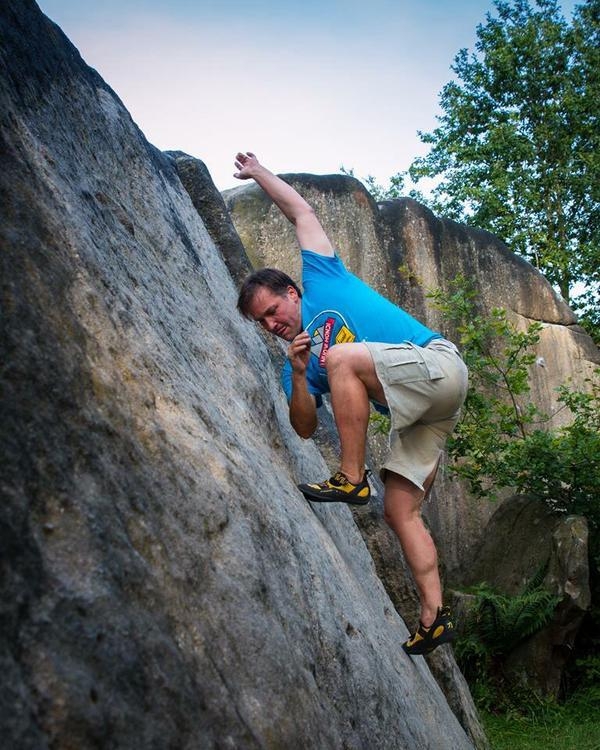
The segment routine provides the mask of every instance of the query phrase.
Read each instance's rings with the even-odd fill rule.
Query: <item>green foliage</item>
[[[441,91],[439,126],[431,133],[420,133],[421,140],[432,148],[427,155],[415,160],[408,171],[415,182],[427,178],[442,178],[433,192],[432,206],[438,213],[491,231],[540,268],[568,301],[574,281],[597,283],[600,264],[600,131],[597,120],[600,113],[599,34],[598,0],[588,0],[576,9],[572,24],[566,23],[555,0],[513,0],[509,2],[495,0],[496,16],[487,15],[486,24],[478,25],[475,52],[460,50],[452,67],[456,77]]]
[[[547,750],[556,748],[562,750],[600,750],[600,713],[596,704],[588,699],[587,693],[583,692],[561,705],[549,699],[541,699],[535,695],[528,696],[525,703],[520,699],[520,705],[528,707],[526,712],[513,710],[502,712],[493,709],[481,711],[481,717],[492,750]]]
[[[459,275],[451,282],[449,291],[437,290],[428,295],[434,306],[442,312],[446,321],[456,332],[460,349],[469,371],[470,385],[462,419],[448,446],[450,456],[454,459],[453,471],[469,483],[471,491],[477,496],[494,496],[495,489],[513,485],[506,481],[506,470],[514,453],[514,444],[526,440],[529,427],[546,419],[527,398],[529,391],[529,369],[536,360],[531,348],[539,341],[540,323],[532,323],[526,331],[519,331],[508,321],[505,310],[493,309],[488,317],[478,313],[475,303],[476,292],[466,279]]]
[[[484,582],[471,590],[477,600],[470,610],[464,627],[465,633],[459,640],[455,648],[457,660],[466,678],[472,681],[481,681],[482,676],[497,676],[501,662],[520,643],[542,629],[551,619],[560,598],[548,593],[541,584],[547,568],[543,568],[538,578],[534,578],[520,595],[510,596],[497,592]]]
[[[579,315],[579,323],[593,339],[596,345],[600,346],[600,280],[596,279],[596,281],[591,285],[579,296],[572,300],[571,304],[573,308]],[[598,276],[598,271],[595,275]]]
[[[598,372],[595,380],[588,379],[589,392],[570,391],[566,385],[558,389],[558,402],[570,408],[573,418],[568,425],[552,431],[531,427],[536,409],[530,405],[527,410],[520,414],[516,400],[504,405],[495,402],[493,397],[486,403],[485,396],[475,396],[463,424],[459,427],[450,447],[450,452],[458,461],[455,467],[456,472],[468,480],[474,493],[480,496],[493,495],[490,484],[497,490],[503,487],[513,488],[517,492],[535,495],[545,500],[552,509],[586,516],[594,531],[598,530],[600,519],[597,499],[600,494],[600,399]],[[485,423],[486,412],[490,413],[490,423]]]
[[[437,290],[429,295],[435,307],[442,311],[446,320],[455,329],[470,376],[470,386],[462,419],[448,444],[448,451],[453,460],[451,470],[469,483],[470,489],[476,496],[494,497],[498,489],[507,488],[541,497],[554,511],[584,514],[595,532],[600,528],[600,509],[597,502],[600,489],[600,370],[587,383],[587,391],[574,391],[566,384],[558,389],[557,403],[571,411],[572,420],[568,425],[554,430],[543,429],[547,419],[529,400],[531,367],[537,363],[533,347],[538,342],[541,325],[533,322],[526,331],[520,331],[508,321],[505,310],[493,310],[488,317],[477,312],[474,289],[463,277],[457,276],[447,291]]]
[[[370,416],[370,423],[372,430],[374,434],[381,434],[386,435],[389,433],[390,425],[390,418],[385,414],[377,412],[373,412]]]
[[[458,665],[468,681],[475,701],[479,708],[486,711],[508,713],[522,716],[528,714],[534,705],[537,717],[547,703],[528,687],[520,684],[506,674],[504,667],[507,657],[517,646],[542,629],[550,622],[560,598],[546,591],[542,585],[548,565],[543,565],[519,596],[510,596],[500,593],[484,583],[473,588],[470,593],[476,598],[465,616],[461,634],[456,643],[454,650]]]
[[[508,655],[517,645],[543,628],[550,620],[559,599],[541,588],[535,588],[524,592],[519,596],[512,597],[496,592],[486,584],[481,584],[474,589],[478,603],[474,614],[467,626],[469,635],[456,650],[462,658],[471,647],[478,654],[483,653],[487,657],[499,657]],[[477,642],[469,644],[469,639]]]
[[[576,660],[577,680],[579,690],[584,691],[588,693],[588,699],[594,701],[598,710],[600,710],[600,654],[596,653]]]

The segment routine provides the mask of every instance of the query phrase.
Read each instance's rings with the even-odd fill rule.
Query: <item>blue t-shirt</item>
[[[317,397],[317,405],[321,406],[321,395],[330,391],[324,362],[329,347],[340,343],[365,341],[387,343],[397,343],[408,341],[421,346],[442,335],[429,329],[402,309],[388,300],[346,269],[341,259],[336,256],[326,256],[307,250],[302,250],[303,269],[302,274],[303,293],[302,300],[302,327],[310,334],[312,342],[311,355],[306,373],[308,390]],[[281,376],[283,388],[289,401],[292,391],[292,371],[290,361],[285,362]]]

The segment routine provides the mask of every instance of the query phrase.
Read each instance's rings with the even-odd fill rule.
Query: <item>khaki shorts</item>
[[[468,382],[467,369],[453,343],[443,339],[435,339],[423,348],[408,342],[390,344],[363,342],[369,350],[373,359],[377,375],[383,387],[391,417],[390,452],[381,469],[381,477],[385,482],[385,472],[389,470],[407,478],[421,489],[425,480],[434,469],[447,440],[459,419],[461,407],[466,397]]]

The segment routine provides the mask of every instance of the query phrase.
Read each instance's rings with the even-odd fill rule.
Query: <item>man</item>
[[[385,520],[398,536],[419,592],[421,611],[419,627],[403,647],[408,654],[423,654],[452,639],[454,630],[449,609],[443,606],[435,545],[422,520],[420,507],[432,485],[445,442],[455,425],[467,391],[467,372],[455,346],[396,306],[346,270],[310,205],[289,185],[265,168],[251,152],[237,154],[235,178],[254,179],[294,225],[303,261],[303,293],[291,278],[277,269],[262,269],[249,276],[242,287],[237,305],[241,313],[290,344],[281,380],[289,402],[291,424],[299,435],[307,439],[314,433],[322,394],[329,392],[341,446],[340,470],[328,480],[298,486],[309,501],[366,504],[371,496],[364,462],[371,401],[377,409],[389,411],[391,420],[390,453],[383,466]]]

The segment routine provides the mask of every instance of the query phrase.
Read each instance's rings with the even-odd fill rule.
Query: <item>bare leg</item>
[[[386,403],[382,386],[377,377],[373,361],[367,347],[361,344],[344,344],[330,348],[326,362],[331,395],[332,406],[341,444],[341,470],[352,483],[361,482],[364,472],[366,438],[370,408],[368,398],[373,398],[380,403]],[[421,621],[425,627],[433,622],[442,603],[441,581],[439,577],[437,552],[433,541],[423,522],[420,511],[424,498],[428,495],[434,481],[438,466],[436,465],[424,483],[424,492],[403,476],[388,471],[385,484],[385,519],[398,536],[407,562],[415,580],[421,601]]]
[[[385,484],[384,515],[386,521],[396,533],[400,541],[406,561],[410,568],[416,583],[421,603],[421,621],[426,628],[433,622],[442,603],[441,581],[439,576],[437,552],[433,541],[423,522],[420,511],[424,497],[429,492],[437,471],[437,465],[425,482],[425,493],[403,476],[387,471]]]
[[[375,398],[379,403],[386,404],[382,387],[377,377],[372,359],[367,347],[361,344],[343,344],[331,348],[327,356],[326,364],[331,394],[331,401],[341,446],[341,458],[340,469],[352,483],[359,483],[364,475],[366,439],[370,410],[369,397]]]

